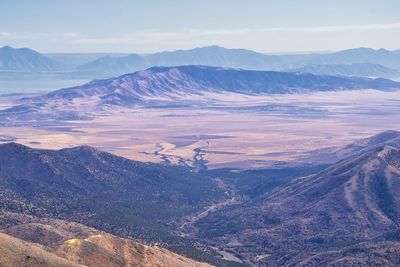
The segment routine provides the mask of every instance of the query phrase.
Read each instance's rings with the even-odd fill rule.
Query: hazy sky
[[[218,45],[230,48],[245,48],[263,52],[338,50],[355,47],[365,47],[395,49],[400,49],[400,0],[217,0],[79,0],[0,0],[0,46],[7,45],[18,47],[28,47],[44,52],[151,52],[165,50],[185,49],[210,45]]]

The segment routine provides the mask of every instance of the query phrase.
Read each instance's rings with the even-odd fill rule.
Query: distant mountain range
[[[164,52],[147,55],[140,55],[136,54],[120,57],[104,57],[78,67],[79,70],[85,72],[96,72],[105,71],[115,74],[120,74],[156,66],[202,65],[257,70],[287,70],[293,68],[319,64],[317,65],[358,64],[358,66],[350,66],[346,68],[342,66],[342,74],[348,75],[352,75],[351,70],[358,69],[358,76],[369,76],[374,69],[377,75],[377,67],[369,64],[381,64],[389,69],[378,68],[380,72],[384,72],[386,78],[390,74],[398,75],[389,68],[400,69],[400,51],[376,50],[365,48],[352,49],[328,54],[269,55],[255,52],[250,50],[242,49],[228,49],[216,46],[205,47],[188,50],[181,50],[169,52]],[[323,74],[336,74],[332,71]]]
[[[112,74],[121,74],[149,68],[155,66],[167,66],[192,65],[201,65],[222,67],[250,69],[257,70],[270,70],[279,68],[282,63],[278,56],[269,56],[249,50],[241,49],[228,49],[216,46],[197,48],[190,50],[180,50],[169,52],[163,52],[146,55],[142,55],[134,54],[121,57],[104,57],[94,61],[78,67],[78,71],[89,72],[100,72],[104,70]]]
[[[181,66],[177,67],[154,67],[146,70],[124,75],[114,78],[92,81],[82,85],[69,88],[65,88],[46,93],[27,95],[16,95],[8,98],[7,106],[0,110],[0,125],[7,126],[20,126],[29,123],[37,125],[46,125],[50,123],[61,123],[65,121],[90,120],[100,115],[109,115],[121,108],[142,108],[150,107],[167,108],[179,106],[189,108],[207,107],[213,109],[223,109],[223,105],[237,108],[243,99],[249,98],[262,100],[263,97],[280,96],[291,94],[306,94],[320,92],[333,92],[355,90],[373,89],[383,91],[391,91],[400,90],[400,82],[380,78],[376,79],[353,77],[318,75],[303,73],[294,73],[270,71],[255,71],[204,66]],[[315,155],[324,155],[328,153],[327,157],[331,157],[333,151],[325,149],[321,151],[313,151],[312,155],[305,153],[299,161],[304,162],[316,162],[323,161],[323,157],[316,158]],[[290,113],[293,109],[292,105],[284,108]],[[258,104],[250,108],[255,109],[264,108]]]
[[[90,77],[102,77],[120,75],[157,66],[203,65],[230,68],[237,68],[253,70],[288,70],[297,69],[302,72],[309,72],[317,74],[375,77],[398,77],[400,66],[400,50],[390,51],[383,49],[376,50],[368,48],[357,48],[331,53],[325,53],[282,55],[269,55],[244,49],[228,49],[217,46],[211,46],[186,50],[168,51],[151,54],[131,54],[127,55],[111,53],[107,54],[50,54],[42,55],[35,51],[26,48],[16,49],[7,46],[0,49],[0,71],[53,71],[60,70],[69,72],[69,77],[75,75],[86,75]]]
[[[363,152],[355,151],[346,158],[316,174],[294,179],[290,183],[240,204],[214,213],[197,221],[196,226],[200,230],[198,236],[217,244],[223,245],[224,249],[253,260],[256,265],[281,266],[352,266],[370,266],[383,261],[385,266],[395,266],[399,255],[400,191],[400,147],[385,145],[386,137],[380,141],[381,135],[358,142],[365,144]],[[373,259],[367,256],[374,252]],[[367,145],[372,142],[372,146]]]
[[[390,51],[385,49],[381,49],[375,50],[375,49],[360,47],[362,48],[356,48],[330,53],[319,54],[297,55],[284,55],[280,57],[294,65],[303,65],[301,66],[317,64],[321,65],[344,64],[351,64],[368,63],[379,64],[387,67],[399,70],[400,65],[398,62],[400,55],[400,50],[396,50]]]
[[[291,72],[310,73],[318,75],[348,76],[374,77],[391,78],[396,77],[400,77],[400,72],[393,69],[388,68],[382,65],[369,63],[358,63],[356,64],[341,64],[323,65],[319,64],[313,65],[307,65],[303,67],[289,70]]]
[[[376,79],[353,77],[318,75],[303,73],[294,73],[270,71],[256,71],[204,66],[180,66],[178,67],[153,67],[149,69],[104,80],[95,80],[79,86],[56,90],[48,93],[31,95],[23,95],[13,98],[12,102],[8,103],[8,107],[0,110],[1,123],[8,125],[12,123],[23,123],[27,121],[42,123],[47,121],[78,120],[91,119],[100,112],[110,112],[109,107],[147,107],[152,106],[167,107],[171,105],[183,105],[187,106],[204,105],[212,105],[218,102],[223,103],[225,98],[229,96],[237,100],[247,96],[277,95],[333,91],[339,91],[372,89],[384,91],[400,90],[400,82],[380,78]]]

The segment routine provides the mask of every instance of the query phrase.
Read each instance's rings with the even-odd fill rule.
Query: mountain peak
[[[210,46],[199,47],[194,49],[222,49],[227,50],[227,48],[221,46],[215,45],[208,45]]]
[[[366,47],[359,47],[357,48],[353,48],[345,50],[343,51],[360,51],[369,52],[373,52],[378,51],[372,48]]]
[[[7,45],[2,47],[1,46],[0,50],[4,50],[8,52],[16,52],[16,53],[24,51],[28,51],[32,53],[39,54],[40,54],[40,53],[32,49],[24,47],[17,48]]]
[[[93,154],[101,152],[97,149],[91,146],[87,145],[80,145],[82,146],[78,146],[69,148],[64,148],[59,151],[67,152],[88,153]]]
[[[0,150],[5,150],[3,149],[12,150],[30,150],[31,148],[27,146],[14,142],[10,142],[6,143],[0,144]]]
[[[4,70],[23,71],[43,71],[54,70],[61,66],[55,62],[50,59],[36,51],[28,48],[14,48],[10,46],[5,46],[0,49],[0,70]]]
[[[0,48],[1,49],[16,49],[10,46],[6,45]]]

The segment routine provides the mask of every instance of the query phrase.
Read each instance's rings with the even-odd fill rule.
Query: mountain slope
[[[187,106],[208,105],[214,105],[227,99],[238,101],[248,96],[296,94],[332,91],[339,91],[373,89],[384,91],[400,90],[400,82],[383,79],[372,79],[356,77],[346,77],[267,71],[254,71],[204,66],[179,66],[177,67],[154,67],[149,69],[104,80],[95,80],[79,86],[57,90],[49,93],[30,96],[20,96],[13,98],[12,103],[8,103],[8,107],[0,110],[0,116],[2,123],[9,125],[10,123],[23,124],[28,121],[40,124],[51,121],[76,120],[86,120],[96,117],[99,113],[106,114],[114,112],[115,108],[124,107],[130,108],[134,107],[183,105]]]
[[[68,267],[78,267],[81,266],[77,263],[72,262],[65,259],[45,250],[44,248],[38,245],[21,240],[2,233],[0,233],[0,267],[18,266],[25,267],[31,266],[44,267]]]
[[[389,130],[384,132],[379,133],[371,137],[365,138],[343,147],[335,148],[326,148],[308,152],[304,155],[298,158],[299,161],[306,162],[310,162],[327,163],[331,164],[343,159],[360,154],[369,150],[373,148],[376,148],[387,145],[395,147],[400,149],[400,131]]]
[[[210,266],[210,265],[192,260],[157,246],[148,246],[132,239],[121,238],[77,223],[42,217],[37,217],[18,213],[0,212],[0,230],[3,234],[7,234],[14,237],[32,243],[27,243],[27,247],[31,246],[41,248],[45,248],[46,252],[50,252],[72,263],[77,263],[89,266],[147,266]],[[15,242],[5,242],[8,244],[10,251],[20,248]],[[16,256],[6,253],[3,256],[6,262]],[[25,254],[30,255],[30,251],[25,248]],[[7,236],[8,239],[13,239]]]
[[[185,250],[186,255],[195,253],[199,258],[203,255],[187,240],[176,236],[174,232],[175,228],[183,218],[224,197],[223,190],[218,188],[212,179],[202,176],[185,167],[167,166],[156,164],[136,162],[119,157],[87,147],[80,147],[56,151],[46,150],[36,150],[17,144],[11,143],[0,145],[0,207],[3,211],[16,212],[23,214],[47,218],[56,218],[80,223],[118,235],[132,237],[150,242],[161,242],[167,245],[173,244],[175,251]]]
[[[125,239],[102,232],[97,233],[86,237],[81,237],[66,239],[60,244],[52,244],[45,247],[36,243],[32,243],[0,232],[0,266],[83,266],[98,267],[102,266],[106,267],[131,266],[169,266],[192,267],[201,267],[212,266],[205,263],[198,262],[156,246],[149,246],[141,244],[131,239]],[[58,231],[53,227],[52,231]],[[48,225],[42,225],[43,228]],[[32,232],[37,229],[31,229]]]
[[[378,241],[374,242],[364,242],[357,244],[343,247],[339,249],[334,249],[327,251],[318,252],[308,257],[293,259],[292,264],[299,267],[316,266],[333,266],[337,267],[344,266],[378,266],[395,267],[399,265],[400,261],[400,242],[392,241]]]
[[[211,180],[191,172],[191,170],[184,167],[165,166],[157,164],[136,162],[88,147],[79,147],[55,151],[47,150],[37,150],[13,143],[0,145],[0,183],[3,199],[1,203],[3,209],[11,211],[18,210],[27,214],[40,214],[45,217],[73,218],[77,221],[85,219],[92,225],[96,225],[104,227],[118,219],[118,223],[130,225],[130,229],[124,231],[138,234],[143,227],[153,231],[163,226],[166,222],[171,223],[182,215],[193,211],[212,200],[222,196]],[[112,230],[118,231],[119,227]]]
[[[103,232],[79,223],[63,220],[45,217],[39,217],[18,212],[18,210],[11,212],[2,210],[0,213],[0,231],[4,233],[20,239],[47,247],[55,247],[63,244],[66,240],[76,238],[86,238],[93,235],[101,234]]]
[[[337,163],[315,175],[296,179],[282,188],[253,199],[245,203],[210,215],[199,221],[197,225],[200,229],[200,235],[204,238],[210,238],[241,255],[256,262],[275,265],[293,264],[293,259],[303,259],[311,255],[331,249],[339,250],[345,246],[365,241],[374,242],[381,240],[397,240],[400,227],[400,150],[389,146],[384,146],[367,151],[357,156],[353,156]],[[243,246],[229,247],[227,243],[235,240]]]
[[[105,233],[94,235],[87,238],[78,238],[66,240],[63,244],[54,249],[56,254],[73,262],[90,266],[118,267],[119,266],[141,266],[145,267],[158,266],[197,267],[206,267],[211,265],[194,261],[182,256],[178,255],[160,247],[143,245],[132,240],[119,238]]]
[[[383,132],[370,137],[359,140],[340,149],[334,152],[338,159],[342,159],[365,152],[372,148],[377,148],[383,146],[391,146],[396,148],[400,148],[400,131],[390,130]]]
[[[315,65],[307,65],[303,67],[295,69],[287,70],[291,72],[310,73],[317,75],[347,76],[370,77],[393,78],[400,77],[400,72],[386,67],[378,64],[366,63],[360,63],[356,64],[341,64],[323,65],[319,64]]]
[[[354,90],[361,89],[393,90],[400,89],[400,83],[383,79],[373,79],[350,77],[320,76],[308,74],[262,71],[254,71],[201,66],[180,66],[178,67],[154,67],[146,70],[124,75],[119,77],[103,80],[96,80],[80,86],[58,90],[37,98],[27,100],[47,103],[52,100],[70,100],[87,97],[97,97],[104,104],[115,104],[120,105],[131,104],[153,99],[164,100],[180,99],[195,95],[203,95],[210,92],[219,93],[262,94],[281,94],[320,91]]]
[[[54,62],[45,56],[33,50],[26,48],[20,48],[18,49],[7,46],[3,46],[5,47],[0,48],[0,71],[49,71],[54,70],[59,66]]]

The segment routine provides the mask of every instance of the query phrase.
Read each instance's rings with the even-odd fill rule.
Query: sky
[[[213,45],[217,45],[229,48],[243,48],[268,53],[280,53],[310,51],[333,51],[357,47],[385,48],[391,50],[400,49],[400,0],[216,0],[52,0],[0,0],[0,46],[27,47],[43,52],[66,52],[70,53],[87,52],[146,53],[159,51],[183,49]]]

